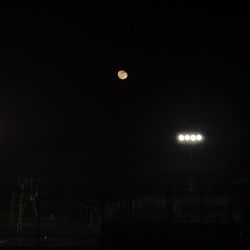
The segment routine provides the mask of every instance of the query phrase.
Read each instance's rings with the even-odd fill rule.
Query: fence
[[[0,193],[1,202],[0,207],[0,245],[5,246],[41,246],[56,246],[67,245],[96,246],[103,229],[104,224],[133,221],[140,222],[173,223],[241,223],[244,203],[241,197],[242,191],[234,185],[230,178],[188,177],[172,177],[160,176],[156,177],[148,176],[134,176],[128,179],[109,181],[92,181],[83,178],[72,180],[38,180],[27,178],[1,182]]]

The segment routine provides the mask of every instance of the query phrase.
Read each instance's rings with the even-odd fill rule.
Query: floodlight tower
[[[192,152],[193,146],[194,146],[203,142],[204,140],[204,136],[201,134],[199,133],[185,132],[183,133],[179,133],[177,136],[177,141],[179,144],[188,145],[189,151],[189,157],[190,165],[193,165],[193,157]]]
[[[204,140],[204,136],[200,133],[188,132],[184,132],[186,133],[179,133],[177,136],[177,141],[179,144],[183,144],[187,146],[188,146],[189,156],[190,165],[193,166],[193,153],[192,151],[194,146],[195,146],[203,142]],[[199,188],[199,192],[200,192],[199,196],[200,212],[200,224],[202,221],[202,201],[203,197],[202,192],[202,177],[200,174]],[[193,182],[192,178],[190,178],[189,183],[189,188],[190,194],[192,197],[193,191]]]

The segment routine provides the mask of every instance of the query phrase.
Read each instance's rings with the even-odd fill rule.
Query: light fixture
[[[183,143],[192,144],[201,143],[204,139],[204,137],[199,133],[182,133],[177,135],[177,140],[179,143]]]
[[[201,141],[203,139],[202,135],[199,134],[196,136],[196,140]]]
[[[178,136],[179,141],[184,141],[185,139],[184,134],[183,136],[182,134]]]

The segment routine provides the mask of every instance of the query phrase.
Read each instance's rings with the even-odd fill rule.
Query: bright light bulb
[[[199,133],[196,137],[197,140],[200,141],[203,139],[201,135]]]
[[[185,135],[185,140],[188,141],[190,140],[190,136],[189,135]]]
[[[196,136],[195,135],[191,135],[190,139],[192,140],[190,141],[195,141],[196,140]]]
[[[179,135],[178,137],[179,141],[184,141],[185,139],[184,135]]]

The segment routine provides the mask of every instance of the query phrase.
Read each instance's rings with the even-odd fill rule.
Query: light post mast
[[[190,165],[193,165],[193,154],[192,150],[193,146],[194,146],[203,142],[204,140],[204,136],[203,136],[199,133],[179,133],[177,136],[177,141],[178,143],[183,145],[187,145],[189,149],[189,161]]]
[[[203,135],[199,133],[189,132],[185,132],[183,133],[179,133],[177,136],[177,142],[188,147],[189,157],[189,163],[192,168],[193,165],[193,147],[203,142],[204,141],[204,137]],[[200,224],[202,221],[202,179],[200,175],[200,182],[199,180],[200,185],[199,190],[200,195],[199,195],[200,217]],[[193,189],[193,185],[192,180],[191,178],[189,185],[189,189],[191,197],[189,198],[192,198]]]

